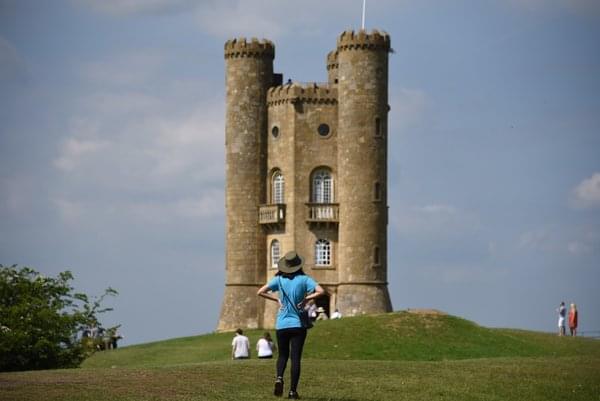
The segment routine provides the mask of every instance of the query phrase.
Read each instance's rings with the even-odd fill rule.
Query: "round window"
[[[317,131],[319,135],[325,137],[329,135],[330,131],[330,127],[326,124],[320,124]]]
[[[273,126],[271,132],[272,136],[275,138],[277,138],[279,135],[279,128],[277,126]]]

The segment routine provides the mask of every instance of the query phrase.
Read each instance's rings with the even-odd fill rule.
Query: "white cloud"
[[[420,90],[412,89],[402,88],[397,92],[393,92],[391,95],[392,97],[390,101],[391,113],[391,124],[393,124],[392,129],[395,129],[396,123],[401,130],[406,129],[421,121],[424,115],[426,114],[429,101],[426,93]]]
[[[82,110],[71,119],[68,137],[64,139],[54,163],[62,178],[61,185],[54,189],[54,203],[63,219],[68,223],[80,219],[89,223],[118,218],[122,222],[131,221],[162,224],[183,219],[207,219],[223,215],[224,201],[222,186],[225,168],[224,157],[224,112],[222,103],[218,98],[209,104],[200,103],[181,105],[181,93],[162,92],[164,99],[132,91],[125,92],[111,91],[89,95],[81,102]],[[186,93],[190,89],[175,84]]]
[[[39,194],[39,188],[32,176],[20,174],[14,176],[4,177],[0,176],[0,188],[3,188],[0,192],[0,213],[4,212],[5,210],[12,216],[25,214],[31,207],[31,205]]]
[[[80,177],[86,181],[91,179],[99,185],[114,189],[161,189],[172,188],[187,181],[187,185],[197,185],[203,182],[220,180],[224,175],[224,120],[222,106],[216,105],[207,107],[199,106],[183,115],[174,117],[163,114],[154,115],[154,102],[150,101],[133,113],[122,115],[119,107],[114,108],[99,105],[97,115],[92,112],[88,114],[74,118],[71,124],[71,134],[64,141],[54,165],[65,173],[72,173],[72,178]],[[110,123],[118,117],[119,124]]]
[[[182,120],[164,120],[157,123],[158,130],[151,143],[144,151],[155,160],[152,170],[158,177],[167,177],[187,172],[193,176],[211,180],[218,179],[224,175],[224,110],[219,106],[213,106],[207,109],[203,107],[199,108]]]
[[[108,142],[104,141],[92,140],[72,137],[65,140],[62,147],[60,156],[54,160],[54,164],[58,169],[69,172],[76,169],[80,164],[86,160],[92,155],[101,151],[109,146]]]
[[[553,8],[562,8],[580,14],[588,15],[592,14],[596,15],[600,15],[600,2],[597,0],[505,0],[513,7],[519,9],[525,9],[529,11],[542,11]]]
[[[191,197],[179,199],[172,201],[162,201],[152,200],[136,202],[130,202],[121,206],[127,216],[131,216],[140,222],[147,223],[163,224],[169,222],[179,219],[183,220],[196,219],[202,220],[207,219],[222,218],[224,214],[224,191],[219,189],[211,188],[205,188],[195,197]]]
[[[591,208],[600,206],[600,172],[596,172],[590,177],[585,179],[575,187],[572,193],[572,202],[574,206],[584,208]]]
[[[493,268],[489,266],[469,265],[456,265],[450,264],[448,265],[431,265],[419,266],[417,269],[421,275],[427,278],[428,281],[434,281],[449,285],[468,284],[492,284],[498,282],[496,281],[507,275],[508,269]]]
[[[594,253],[596,249],[600,249],[600,235],[595,228],[584,226],[566,226],[551,226],[528,231],[521,234],[519,238],[518,245],[520,249],[524,250],[548,253],[555,255],[563,254],[564,255],[568,254],[580,257]]]
[[[132,113],[147,114],[153,110],[158,111],[164,103],[159,98],[141,93],[132,91],[120,92],[114,92],[100,92],[90,95],[82,100],[82,105],[88,109],[103,115],[110,115],[114,117],[124,115],[132,115]]]
[[[197,3],[191,0],[71,0],[76,4],[87,7],[94,11],[107,14],[118,16],[141,14],[169,14],[181,12],[191,9]]]
[[[201,29],[212,35],[222,38],[242,36],[250,37],[254,36],[260,38],[265,37],[271,39],[280,37],[285,30],[289,20],[284,19],[277,13],[281,11],[282,2],[271,0],[267,0],[271,7],[257,7],[256,2],[244,1],[220,1],[198,10],[197,17]]]
[[[279,0],[265,0],[258,2],[251,0],[222,0],[206,4],[201,8],[197,8],[197,18],[200,29],[210,34],[223,39],[239,36],[265,38],[276,40],[292,32],[297,36],[311,36],[318,35],[329,26],[330,15],[358,24],[360,17],[360,4],[356,3],[356,9],[350,8],[346,0],[330,0],[326,2],[314,0],[308,0],[300,2],[283,2]]]
[[[408,207],[400,205],[391,212],[390,217],[392,228],[402,235],[413,236],[426,236],[431,238],[442,237],[455,237],[474,232],[481,226],[478,217],[472,213],[461,210],[453,206],[445,204],[428,204],[430,205]]]
[[[446,215],[454,215],[458,212],[455,207],[449,205],[439,204],[431,204],[433,205],[428,205],[421,207],[414,208],[416,210],[427,214]]]
[[[600,250],[600,234],[596,228],[587,227],[578,229],[572,236],[572,240],[568,242],[567,248],[568,252],[576,256],[580,257],[596,253]]]
[[[129,86],[138,85],[147,81],[158,74],[167,61],[167,57],[164,52],[154,49],[147,49],[145,50],[138,50],[122,54],[112,54],[108,60],[102,60],[89,62],[81,66],[81,76],[88,81],[100,85]]]
[[[2,37],[0,37],[0,81],[22,80],[26,78],[27,74],[27,68],[25,63],[19,54],[17,50],[9,41]]]
[[[568,244],[567,248],[569,252],[577,256],[579,256],[587,254],[591,252],[592,250],[591,246],[585,243],[581,242],[573,241]]]
[[[66,223],[70,225],[75,225],[79,224],[81,219],[85,212],[85,207],[82,203],[62,198],[55,198],[53,202],[62,220]]]
[[[525,232],[520,235],[518,243],[520,248],[525,249],[542,249],[547,250],[552,248],[551,244],[553,240],[551,233],[548,229],[539,229]]]

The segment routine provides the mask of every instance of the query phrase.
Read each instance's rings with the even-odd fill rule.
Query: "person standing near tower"
[[[559,336],[564,336],[565,334],[565,325],[566,309],[564,301],[563,302],[562,301],[557,309],[559,316],[558,320]]]
[[[302,271],[304,260],[294,251],[290,251],[278,261],[278,271],[274,278],[258,290],[257,295],[272,301],[278,302],[280,306],[277,316],[276,325],[276,332],[279,351],[276,368],[277,374],[274,390],[274,395],[282,397],[284,384],[283,377],[288,358],[291,358],[291,383],[288,398],[293,399],[298,399],[297,387],[300,377],[302,352],[307,333],[307,328],[303,324],[300,314],[306,302],[319,297],[324,294],[323,288],[312,278]],[[278,292],[280,296],[274,296],[272,292]]]
[[[576,336],[577,334],[578,318],[578,313],[576,305],[572,302],[570,306],[569,317],[569,324],[570,332],[571,336]]]

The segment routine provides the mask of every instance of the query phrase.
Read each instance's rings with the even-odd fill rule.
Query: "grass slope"
[[[600,341],[580,338],[559,338],[555,335],[525,331],[485,328],[468,321],[447,315],[400,313],[389,314],[321,322],[310,332],[305,350],[302,378],[299,390],[304,400],[341,401],[370,400],[388,401],[397,400],[557,400],[600,401]],[[221,333],[158,342],[98,353],[84,363],[83,369],[6,373],[0,373],[0,400],[23,401],[45,400],[50,401],[142,401],[166,400],[187,401],[210,400],[263,400],[276,399],[271,395],[275,361],[254,359],[243,361],[229,361],[232,333]],[[254,345],[262,331],[249,331],[249,336]]]
[[[484,328],[466,320],[445,314],[397,312],[396,313],[346,318],[340,320],[319,322],[310,330],[303,357],[317,359],[432,361],[503,357],[566,356],[592,354],[600,358],[600,342],[588,339],[561,338],[551,334],[517,330]],[[84,362],[83,368],[114,367],[149,367],[226,360],[230,358],[232,333],[218,333],[199,336],[182,338],[127,347],[120,350],[98,353]],[[250,330],[245,333],[249,336],[252,346],[261,337],[263,330]]]

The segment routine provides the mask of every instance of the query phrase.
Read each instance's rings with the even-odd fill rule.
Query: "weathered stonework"
[[[337,307],[345,316],[392,311],[387,285],[387,164],[388,58],[390,39],[387,34],[376,31],[370,33],[345,31],[338,37],[336,49],[327,55],[328,83],[301,84],[296,83],[276,84],[273,69],[274,48],[272,42],[240,39],[228,41],[225,46],[227,101],[226,130],[227,187],[226,192],[227,224],[226,286],[218,330],[232,330],[238,327],[273,327],[276,305],[256,296],[255,291],[276,272],[271,258],[279,244],[279,256],[293,249],[305,258],[305,272],[315,278],[328,292],[321,305],[332,311]]]

